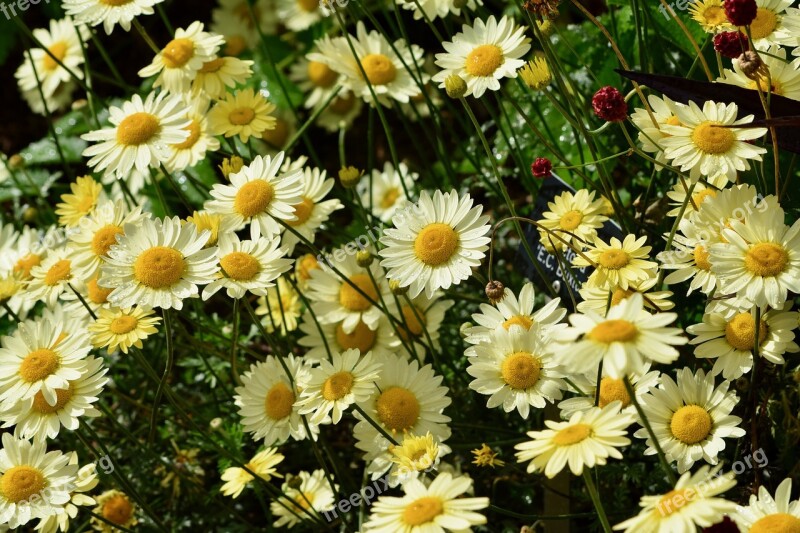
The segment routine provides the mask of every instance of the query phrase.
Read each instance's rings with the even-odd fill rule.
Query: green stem
[[[596,510],[602,526],[605,533],[611,533],[612,529],[607,517],[598,492],[597,487],[596,487],[588,469],[584,466],[583,475],[586,486]]]

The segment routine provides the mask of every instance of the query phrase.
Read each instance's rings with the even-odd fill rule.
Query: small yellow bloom
[[[519,70],[519,74],[528,87],[534,90],[540,91],[545,89],[549,85],[552,80],[552,75],[546,60],[540,57],[536,57],[527,63]]]
[[[493,468],[497,466],[501,467],[505,465],[505,462],[497,458],[498,454],[491,449],[485,442],[481,448],[472,450],[471,452],[475,457],[473,464],[483,467],[489,466]]]
[[[96,182],[92,177],[88,176],[78,177],[74,183],[70,184],[71,194],[65,194],[61,196],[62,203],[57,204],[55,213],[59,216],[59,224],[68,227],[76,226],[83,217],[92,213],[96,207],[100,198],[103,193],[102,185]]]

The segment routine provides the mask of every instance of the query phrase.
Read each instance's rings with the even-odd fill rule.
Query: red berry
[[[758,8],[755,0],[724,0],[724,7],[726,15],[730,23],[736,26],[749,26],[757,16]]]
[[[551,175],[552,168],[552,164],[549,159],[545,158],[539,157],[531,164],[531,171],[534,177],[541,178],[547,177]]]
[[[602,88],[595,93],[592,100],[592,106],[596,115],[602,119],[611,122],[619,122],[623,121],[627,118],[628,108],[623,95],[614,87],[608,86]]]
[[[738,31],[731,31],[729,32],[723,32],[715,35],[713,39],[714,49],[723,56],[732,59],[738,58],[744,51],[748,50],[748,41],[747,36]]]

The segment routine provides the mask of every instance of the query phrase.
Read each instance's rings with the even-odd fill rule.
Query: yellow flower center
[[[539,380],[541,369],[541,361],[529,352],[519,351],[511,354],[501,363],[501,375],[505,383],[513,389],[524,390],[534,386]]]
[[[134,330],[138,325],[138,321],[135,317],[127,315],[123,315],[113,319],[109,326],[109,330],[116,335],[124,335]]]
[[[734,318],[727,323],[725,327],[725,338],[728,344],[738,350],[745,351],[750,351],[754,349],[755,343],[755,319],[750,313],[746,312],[737,314]],[[765,340],[768,333],[768,324],[762,319],[759,325],[759,347]]]
[[[502,325],[504,329],[509,330],[513,326],[520,326],[526,330],[530,329],[534,322],[532,318],[524,315],[515,315],[508,319],[503,322]]]
[[[200,125],[197,121],[193,119],[191,123],[186,127],[182,129],[189,132],[188,138],[184,141],[180,143],[171,146],[176,150],[184,150],[192,148],[196,144],[200,137],[201,133],[201,129]]]
[[[38,266],[41,262],[41,258],[38,254],[29,253],[18,260],[14,267],[14,273],[20,275],[22,280],[27,280],[31,278],[30,271],[34,266]]]
[[[21,363],[18,371],[21,379],[28,383],[34,383],[42,380],[55,373],[60,365],[60,358],[56,352],[50,349],[42,348],[30,352]]]
[[[0,491],[5,499],[14,503],[20,502],[42,492],[46,486],[46,479],[43,473],[39,470],[31,466],[25,465],[11,467],[5,472],[0,479]]]
[[[560,430],[553,438],[553,443],[559,446],[567,446],[577,444],[590,437],[592,433],[592,427],[589,425],[580,423],[574,425],[568,426]]]
[[[287,140],[289,135],[289,125],[287,121],[279,117],[275,117],[274,128],[265,130],[261,135],[262,140],[277,148],[283,147]]]
[[[295,401],[295,395],[287,385],[282,380],[271,387],[265,398],[265,413],[271,419],[276,421],[281,420],[287,417],[292,413],[293,405]]]
[[[59,41],[50,46],[48,49],[51,54],[62,63],[67,51],[67,44],[63,41]],[[43,60],[43,66],[45,70],[51,72],[55,70],[59,67],[58,63],[48,54],[45,53]]]
[[[458,250],[460,241],[459,236],[450,225],[442,223],[431,223],[424,227],[417,236],[414,242],[414,249],[416,257],[425,264],[431,266],[438,266],[448,262]]]
[[[322,395],[325,400],[332,401],[339,400],[347,395],[352,389],[354,382],[354,377],[352,373],[348,371],[340,371],[329,376],[322,386]]]
[[[724,10],[721,6],[710,6],[703,11],[702,16],[705,20],[707,25],[711,25],[716,26],[724,24],[729,21],[728,20]]]
[[[383,54],[369,54],[361,59],[362,66],[367,78],[372,85],[385,85],[394,81],[397,75],[396,68],[390,58]]]
[[[673,415],[670,424],[670,428],[673,436],[685,444],[695,444],[701,442],[706,439],[710,432],[712,427],[712,419],[706,410],[697,405],[685,405],[676,411]]]
[[[103,304],[107,302],[107,298],[114,289],[102,287],[98,285],[98,278],[96,277],[87,283],[87,292],[90,302],[97,304]]]
[[[608,377],[603,377],[601,381],[599,397],[599,406],[604,407],[614,401],[620,401],[622,404],[622,408],[626,407],[631,404],[631,399],[627,391],[623,379],[616,379]]]
[[[711,265],[709,261],[710,253],[701,245],[697,245],[694,250],[693,255],[695,264],[698,269],[705,271],[710,271]]]
[[[227,56],[237,56],[243,52],[247,47],[247,43],[243,36],[239,35],[234,35],[230,36],[226,36],[224,54]]]
[[[408,329],[408,333],[404,327],[398,327],[398,332],[401,338],[405,341],[409,341],[409,331],[412,337],[417,338],[422,335],[426,321],[425,313],[417,307],[413,308],[408,305],[403,305],[401,309],[404,321]],[[420,318],[416,318],[418,314]]]
[[[583,218],[583,214],[579,211],[573,210],[564,214],[561,218],[559,222],[560,228],[566,231],[571,231],[575,229],[580,225]]]
[[[235,197],[234,204],[234,210],[245,218],[250,218],[265,212],[272,201],[274,196],[274,190],[271,184],[264,180],[257,179],[246,183],[240,188]]]
[[[331,103],[328,108],[332,113],[340,116],[346,114],[352,110],[356,102],[354,93],[350,93],[346,96],[342,97],[336,97]]]
[[[655,511],[663,517],[668,516],[678,511],[696,498],[696,491],[693,489],[677,489],[669,492],[660,499]]]
[[[438,516],[444,512],[444,507],[441,498],[433,496],[427,496],[418,499],[407,505],[403,511],[402,519],[405,524],[411,526],[419,526],[430,523]]]
[[[608,269],[617,270],[621,269],[628,265],[630,261],[630,257],[626,251],[621,249],[610,249],[602,252],[598,257],[597,262],[603,267]]]
[[[397,187],[393,187],[386,190],[381,199],[380,204],[381,208],[388,209],[392,207],[400,196],[400,191]]]
[[[249,253],[241,252],[232,252],[224,256],[220,260],[220,265],[230,279],[240,281],[248,281],[254,278],[261,270],[261,266],[258,260]]]
[[[298,265],[298,271],[299,277],[305,280],[309,280],[311,276],[310,272],[315,269],[319,268],[318,262],[316,258],[313,254],[306,254],[299,260]]]
[[[611,299],[611,306],[617,305],[624,300],[636,292],[630,289],[624,289],[618,288],[613,291]]]
[[[141,284],[153,289],[160,289],[172,286],[181,279],[186,269],[186,263],[181,253],[175,249],[163,246],[156,246],[143,251],[137,258],[134,264],[134,277]]]
[[[695,206],[699,207],[707,197],[715,198],[717,193],[715,189],[709,187],[698,192],[692,195],[692,199]]]
[[[778,22],[776,13],[770,9],[759,7],[757,11],[757,15],[750,25],[750,31],[753,39],[756,40],[767,37],[773,33],[777,26]]]
[[[681,125],[680,119],[676,116],[672,114],[664,123],[668,125],[679,126]]]
[[[353,312],[362,312],[368,310],[372,305],[371,301],[366,298],[348,283],[342,283],[339,293],[339,303],[346,309]],[[377,301],[378,297],[377,291],[369,275],[365,274],[355,274],[349,278],[350,282],[357,287],[373,301]]]
[[[635,340],[639,334],[636,325],[626,320],[618,319],[611,319],[597,324],[587,335],[588,338],[596,342],[608,344],[616,342],[629,342]]]
[[[335,83],[338,78],[338,74],[324,63],[315,61],[309,61],[307,68],[307,75],[310,82],[317,87],[326,88],[330,87]]]
[[[303,197],[302,202],[293,206],[295,210],[294,214],[298,219],[294,221],[288,221],[287,223],[292,226],[299,226],[308,221],[313,211],[315,204],[309,197]]]
[[[755,90],[759,89],[763,92],[770,92],[774,94],[780,95],[784,95],[784,91],[783,86],[780,81],[773,78],[772,80],[772,85],[769,85],[768,80],[760,77],[757,81],[751,81],[748,86],[751,89]]]
[[[253,109],[249,107],[241,107],[234,109],[230,112],[228,117],[229,121],[232,125],[241,126],[247,125],[251,123],[255,117],[255,113]]]
[[[216,73],[224,66],[225,62],[225,58],[218,58],[204,63],[199,72],[208,74],[209,73]]]
[[[42,392],[39,392],[35,395],[33,400],[32,409],[41,414],[47,415],[55,413],[64,408],[73,396],[73,386],[71,382],[69,387],[65,389],[56,389],[56,395],[57,397],[55,406],[48,404]]]
[[[123,232],[122,228],[116,225],[111,224],[105,226],[96,232],[92,239],[91,246],[93,251],[96,256],[101,257],[107,255],[108,252],[111,246],[117,243],[116,236],[124,233]]]
[[[375,343],[377,336],[377,332],[370,329],[364,322],[360,321],[351,333],[345,333],[340,323],[336,328],[336,340],[339,346],[342,350],[353,349],[358,349],[362,355],[371,350]]]
[[[61,282],[68,280],[71,274],[71,261],[67,259],[57,261],[53,266],[50,267],[45,276],[44,283],[49,286],[54,286]]]
[[[787,513],[774,513],[766,516],[756,521],[750,528],[750,533],[800,533],[800,519]]]
[[[405,388],[397,386],[393,386],[386,389],[378,398],[376,404],[376,411],[381,423],[394,432],[404,431],[413,427],[419,418],[420,410],[420,406],[416,397],[412,392]]]
[[[135,0],[99,0],[101,4],[108,5],[108,6],[117,7],[121,6],[126,5],[134,1]]]
[[[130,115],[123,119],[118,126],[116,137],[118,143],[127,146],[138,146],[148,142],[159,133],[161,127],[158,118],[149,113],[143,112],[138,112]]]
[[[504,58],[502,49],[496,45],[488,44],[484,44],[475,48],[467,55],[465,67],[466,71],[472,76],[481,77],[491,76],[504,62]]]
[[[133,512],[133,507],[127,497],[121,494],[113,496],[106,501],[102,508],[102,517],[115,524],[121,525],[125,524],[131,519]]]
[[[319,8],[319,4],[318,0],[296,0],[298,5],[303,11],[311,13],[315,12]]]
[[[195,50],[193,40],[186,38],[178,38],[169,42],[162,52],[162,58],[166,67],[171,68],[179,68],[184,66],[194,56]]]
[[[751,247],[746,254],[744,262],[746,269],[753,273],[754,275],[764,277],[771,277],[776,276],[784,271],[787,265],[789,258],[788,254],[784,248],[774,243],[758,243]]]
[[[721,127],[714,123],[706,121],[698,125],[693,131],[691,135],[691,140],[700,151],[709,154],[723,154],[728,152],[734,145],[736,141],[736,137],[731,129]]]

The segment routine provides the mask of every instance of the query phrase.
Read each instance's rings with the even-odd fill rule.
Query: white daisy
[[[266,35],[273,35],[277,28],[278,20],[272,0],[256,0],[252,5],[253,16],[246,0],[219,0],[219,6],[214,8],[212,12],[212,23],[211,27],[214,32],[224,36],[226,44],[223,55],[232,56],[238,56],[248,48],[255,48],[260,40],[259,31]]]
[[[792,478],[786,478],[777,487],[774,498],[764,486],[759,487],[758,494],[750,494],[749,506],[738,506],[735,513],[731,515],[741,531],[747,533],[789,532],[800,528],[800,500],[791,501]]]
[[[69,285],[77,280],[77,273],[72,265],[70,248],[61,248],[48,254],[47,258],[39,265],[33,267],[30,272],[31,278],[27,286],[26,297],[35,301],[41,300],[49,307],[53,307],[61,294],[66,291],[71,291]]]
[[[297,476],[287,476],[287,480],[281,485],[281,495],[277,501],[270,502],[270,510],[275,519],[272,525],[276,527],[285,526],[290,529],[302,521],[310,520],[311,516],[318,517],[322,513],[333,510],[336,504],[334,491],[338,491],[337,484],[332,488],[327,479],[324,470],[318,469],[311,473],[302,470]]]
[[[426,18],[429,20],[433,20],[438,17],[443,18],[447,17],[451,13],[457,16],[461,15],[461,10],[465,7],[473,11],[479,6],[483,6],[483,0],[468,0],[464,2],[453,0],[399,0],[398,2],[404,9],[413,11],[414,20],[419,20]]]
[[[793,0],[755,0],[758,7],[757,15],[750,25],[750,30],[755,47],[761,50],[767,50],[771,45],[794,46],[800,45],[800,37],[792,30],[800,25],[800,11],[792,6]]]
[[[284,476],[277,472],[276,465],[280,463],[284,460],[285,456],[278,452],[277,448],[266,448],[258,453],[249,461],[244,466],[264,480],[268,481],[274,477],[279,478]],[[235,499],[239,496],[244,489],[254,478],[247,470],[237,467],[229,467],[221,474],[221,479],[226,482],[220,488],[220,492],[226,496],[230,496]]]
[[[595,397],[598,401],[597,406],[603,408],[615,400],[621,403],[620,409],[623,413],[636,414],[636,410],[622,378],[611,378],[604,370],[600,385],[599,395],[597,389],[597,372],[569,375],[570,382],[580,390],[578,396],[561,401],[558,406],[561,411],[561,419],[569,420],[575,412],[588,410],[595,407]],[[643,395],[659,383],[660,371],[649,371],[650,363],[645,363],[642,370],[642,374],[634,373],[628,375],[637,400],[641,403]]]
[[[396,353],[400,344],[386,316],[382,315],[376,324],[375,329],[371,329],[363,321],[359,321],[350,333],[345,333],[342,322],[323,323],[314,321],[309,311],[304,316],[299,328],[304,335],[298,341],[298,345],[309,348],[304,357],[313,361],[327,359],[329,349],[331,353],[354,349],[359,351],[363,355],[371,351],[375,357],[379,357]]]
[[[633,234],[627,234],[622,241],[613,236],[607,245],[600,237],[596,236],[592,245],[584,251],[583,256],[575,255],[571,264],[580,268],[593,266],[594,270],[586,281],[585,286],[607,290],[628,289],[630,284],[641,282],[653,277],[658,264],[647,259],[652,247],[643,245],[647,242],[646,235],[638,238]],[[590,263],[584,256],[595,264]]]
[[[542,214],[543,218],[537,221],[540,225],[552,231],[560,237],[576,246],[581,248],[588,242],[592,242],[597,234],[597,229],[601,228],[608,218],[602,214],[604,210],[604,203],[602,199],[595,199],[595,192],[581,189],[574,194],[570,191],[566,191],[554,198],[553,202],[548,202],[548,210]],[[559,240],[553,239],[556,246],[561,244]]]
[[[650,107],[648,111],[645,107],[635,109],[630,118],[638,131],[638,140],[643,151],[655,154],[654,158],[659,162],[666,163],[663,148],[660,141],[669,135],[661,126],[666,125],[681,125],[680,119],[673,112],[674,107],[685,107],[684,105],[673,101],[665,96],[663,98],[650,94],[647,99]]]
[[[96,501],[86,494],[91,491],[98,485],[99,481],[96,471],[97,467],[96,463],[90,463],[81,467],[76,474],[70,493],[70,500],[64,507],[65,512],[40,519],[35,529],[39,533],[53,533],[70,531],[70,520],[76,518],[79,510],[77,506],[94,506]],[[78,465],[78,456],[76,452],[71,452],[69,465]]]
[[[150,15],[154,13],[153,6],[162,2],[164,0],[64,0],[63,6],[67,14],[74,18],[76,23],[86,24],[92,26],[103,24],[106,34],[110,35],[115,25],[119,24],[125,32],[130,31],[131,23],[134,18],[141,15]]]
[[[397,299],[391,307],[393,313],[401,323],[396,325],[397,333],[403,342],[403,347],[408,357],[417,358],[420,362],[424,360],[427,347],[437,353],[440,349],[439,336],[441,327],[446,313],[455,303],[451,300],[442,300],[443,293],[437,292],[430,299],[423,293],[414,298],[409,298],[405,295]]]
[[[615,288],[611,290],[607,290],[586,286],[579,289],[579,294],[583,301],[579,302],[576,308],[578,312],[585,312],[589,310],[601,315],[605,315],[607,306],[614,307],[635,293],[642,294],[645,308],[655,311],[663,311],[671,309],[676,305],[670,299],[674,293],[670,291],[649,291],[659,283],[658,277],[654,272],[652,277],[646,280],[630,284],[627,289]],[[609,293],[611,297],[609,302]]]
[[[364,178],[358,183],[357,188],[362,204],[370,209],[371,213],[383,222],[389,222],[394,214],[408,205],[409,201],[405,191],[414,191],[414,183],[420,176],[414,172],[410,172],[406,164],[401,162],[396,170],[391,162],[387,161],[384,165],[383,170],[373,169],[371,179]]]
[[[316,232],[328,219],[333,211],[344,208],[343,204],[336,198],[322,201],[331,191],[335,183],[333,178],[326,178],[326,171],[316,168],[304,167],[302,177],[303,188],[300,202],[292,206],[294,210],[295,220],[290,220],[286,223],[307,240],[314,243]],[[282,245],[288,249],[290,255],[300,240],[292,231],[285,230],[282,237]]]
[[[252,67],[254,62],[250,60],[242,60],[238,58],[228,56],[216,57],[205,62],[197,72],[191,86],[191,93],[193,97],[202,96],[213,99],[223,99],[228,89],[232,89],[246,82],[253,74]]]
[[[314,44],[324,43],[323,48],[330,55],[324,55],[318,51],[311,52],[291,65],[289,77],[305,95],[303,104],[305,108],[311,109],[323,104],[328,100],[334,89],[340,82],[341,75],[330,67],[330,63],[336,60],[336,56],[331,54],[334,48],[331,44],[331,37],[324,35]]]
[[[276,7],[277,16],[290,31],[299,32],[307,29],[322,20],[325,14],[322,9],[320,0],[276,0]]]
[[[712,243],[704,238],[710,236],[707,226],[701,226],[702,234],[699,230],[698,224],[690,219],[684,218],[679,221],[678,230],[675,234],[672,241],[674,249],[661,252],[656,256],[664,270],[675,270],[664,278],[664,283],[670,285],[691,280],[687,295],[698,289],[706,295],[711,295],[717,285],[717,277],[712,268],[709,249]]]
[[[727,177],[723,174],[719,174],[708,178],[705,182],[701,181],[694,183],[691,189],[691,201],[686,201],[687,190],[683,182],[678,182],[666,193],[667,197],[671,200],[670,205],[674,207],[667,212],[667,216],[678,217],[685,202],[686,206],[683,213],[683,218],[693,219],[704,202],[709,199],[716,197],[719,192],[729,184]]]
[[[303,304],[298,292],[286,279],[286,276],[280,276],[274,286],[268,288],[265,296],[261,296],[258,300],[258,306],[255,310],[256,315],[264,316],[262,323],[268,332],[279,330],[283,333],[294,331],[298,328],[298,319],[302,316]]]
[[[763,62],[769,70],[771,87],[769,87],[765,76],[758,78],[758,82],[748,77],[743,70],[739,59],[733,59],[734,70],[725,69],[722,76],[716,81],[754,90],[759,88],[764,92],[771,92],[780,96],[800,101],[800,70],[794,68],[786,60],[786,50],[778,46],[770,46],[761,57]]]
[[[210,101],[205,97],[196,95],[187,108],[187,117],[191,122],[185,129],[189,132],[189,136],[184,142],[168,145],[170,153],[169,159],[163,163],[168,171],[172,172],[194,166],[205,159],[207,152],[212,152],[220,148],[220,140],[213,136],[207,116]]]

